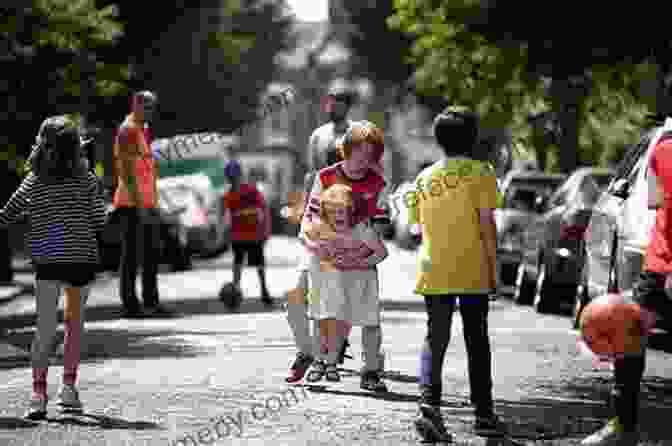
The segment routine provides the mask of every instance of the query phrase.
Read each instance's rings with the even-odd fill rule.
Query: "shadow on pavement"
[[[239,308],[234,310],[230,309],[213,294],[212,298],[172,300],[164,302],[165,306],[177,312],[172,318],[188,316],[205,315],[240,314],[246,314],[276,312],[283,312],[286,299],[276,297],[274,306],[264,305],[258,297],[246,297]],[[94,322],[116,320],[122,318],[121,304],[96,305],[86,309],[86,317],[88,322]],[[16,315],[0,315],[0,326],[5,330],[19,329],[36,325],[36,316],[33,312]],[[388,301],[382,300],[383,310],[390,311],[425,312],[424,301]],[[391,323],[405,323],[407,319],[384,317],[384,321]],[[59,310],[58,320],[62,322],[62,310]],[[151,317],[147,319],[162,318],[160,317]]]
[[[560,382],[556,381],[535,386],[543,392],[543,396],[524,398],[518,401],[495,400],[496,410],[508,427],[509,433],[502,444],[516,443],[516,440],[548,441],[566,439],[580,439],[600,429],[613,414],[608,405],[611,381],[608,377],[586,377],[576,376]],[[641,422],[641,439],[656,444],[668,444],[670,435],[666,424],[660,422],[664,415],[672,411],[672,379],[651,376],[647,376],[643,379],[640,416]],[[448,426],[458,432],[471,429],[462,425],[465,421],[465,409],[467,414],[466,422],[471,423],[471,404],[466,396],[460,395],[452,395],[444,393],[442,400],[442,410]],[[322,385],[304,385],[310,392],[369,398],[397,402],[417,403],[418,395],[405,394],[393,392],[376,394],[371,392],[343,391]],[[386,372],[386,380],[402,382],[417,382],[417,377],[408,375],[398,374],[398,380],[394,377],[397,372]],[[359,372],[348,369],[341,369],[345,376],[358,376]]]
[[[320,385],[306,385],[305,387],[311,392],[337,395],[355,397],[363,397],[394,402],[399,402],[416,403],[418,400],[418,395],[411,395],[394,392],[377,393],[366,391],[358,391],[354,392],[350,391],[342,391]]]
[[[214,349],[200,344],[193,338],[220,336],[241,336],[249,334],[248,330],[234,331],[202,331],[196,332],[160,329],[144,329],[140,328],[124,329],[99,329],[95,328],[87,331],[82,362],[86,363],[102,361],[114,358],[135,359],[149,359],[170,357],[177,358],[195,357],[211,353]],[[32,331],[11,333],[6,341],[29,352],[34,334]],[[29,358],[21,360],[15,360],[4,362],[0,361],[0,369],[26,368],[30,366]],[[55,355],[53,365],[62,365],[62,358]],[[58,334],[57,339],[62,339],[62,332]]]
[[[536,398],[526,398],[519,402],[498,401],[497,406],[504,418],[508,421],[512,419],[517,430],[538,432],[538,439],[568,438],[585,436],[599,429],[614,414],[609,406],[611,383],[611,372],[603,376],[575,376],[560,382],[555,382],[538,386],[547,395]],[[669,441],[670,434],[667,425],[660,422],[664,414],[672,412],[672,379],[650,376],[644,376],[640,401],[640,418],[641,440],[659,442],[664,440]]]
[[[64,414],[63,416],[55,418],[47,418],[47,422],[68,425],[75,425],[83,427],[96,427],[102,429],[113,429],[142,430],[164,430],[160,425],[152,422],[138,421],[130,421],[118,418],[88,413],[83,413],[74,415],[70,414]]]
[[[282,301],[276,298],[276,303],[271,307],[265,305],[257,298],[246,298],[239,309],[235,310],[230,309],[213,294],[213,298],[176,300],[167,301],[164,306],[177,312],[174,316],[166,317],[149,317],[145,319],[166,319],[197,315],[244,314],[259,313],[277,311],[283,311]],[[98,305],[87,308],[86,313],[87,322],[95,322],[122,319],[122,311],[120,303],[112,305]],[[17,329],[34,326],[36,321],[36,315],[31,313],[16,315],[7,315],[0,317],[0,326],[6,329]],[[58,318],[62,322],[63,311],[59,309]],[[128,320],[132,322],[138,319]]]
[[[0,286],[4,287],[17,288],[17,290],[8,296],[0,297],[0,306],[10,302],[19,297],[31,294],[34,294],[34,286],[32,283],[20,282],[13,282],[9,283],[3,282]]]
[[[27,420],[22,418],[12,417],[0,417],[0,429],[8,430],[11,429],[21,429],[39,426],[40,423]]]

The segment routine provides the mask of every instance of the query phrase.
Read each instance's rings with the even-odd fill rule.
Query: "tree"
[[[132,59],[133,73],[130,85],[133,89],[148,88],[158,91],[160,116],[155,125],[156,136],[171,136],[176,134],[209,131],[230,132],[254,116],[261,92],[276,72],[275,55],[293,44],[289,31],[290,19],[283,16],[284,1],[244,0],[204,0],[189,2],[177,0],[162,2],[160,9],[152,2],[139,3],[131,0],[108,0],[120,5],[120,19],[125,26],[126,34],[114,51],[116,58]],[[115,105],[117,120],[127,111],[128,101],[118,101]]]
[[[630,133],[632,125],[617,130],[612,127],[619,121],[637,122],[643,114],[634,84],[642,79],[631,75],[650,52],[651,42],[668,39],[662,34],[664,27],[655,28],[650,11],[645,8],[610,8],[608,21],[591,3],[572,5],[528,2],[466,1],[443,2],[428,0],[395,0],[396,13],[389,20],[390,25],[414,36],[413,58],[416,63],[416,80],[421,88],[476,107],[490,119],[509,121],[528,144],[532,135],[525,119],[530,115],[550,109],[557,122],[556,142],[560,170],[569,172],[580,162],[581,147],[604,149],[599,128],[611,127],[612,132]]]
[[[0,108],[4,125],[0,141],[3,158],[18,167],[28,151],[40,122],[48,115],[80,111],[83,82],[84,78],[95,79],[92,86],[96,95],[105,96],[114,95],[124,91],[127,69],[125,63],[113,64],[104,63],[97,57],[104,48],[111,46],[122,31],[120,24],[116,21],[116,7],[97,8],[93,0],[34,0],[30,2],[4,2],[0,9],[0,67],[3,73],[3,79],[0,83]],[[84,57],[88,61],[88,67],[81,64]]]
[[[394,0],[363,1],[359,0],[340,0],[339,4],[342,10],[343,23],[339,24],[338,35],[350,49],[354,57],[351,63],[351,72],[371,79],[374,83],[376,90],[373,107],[378,111],[385,111],[390,105],[397,104],[405,93],[411,93],[417,96],[419,104],[428,107],[435,115],[445,106],[445,100],[439,97],[423,95],[421,91],[417,91],[409,81],[413,73],[414,69],[410,62],[413,39],[405,33],[387,25],[386,19],[394,14]]]

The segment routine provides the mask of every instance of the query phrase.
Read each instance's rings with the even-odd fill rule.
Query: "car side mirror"
[[[626,179],[617,179],[611,186],[609,192],[612,195],[625,200],[628,198],[630,185]]]

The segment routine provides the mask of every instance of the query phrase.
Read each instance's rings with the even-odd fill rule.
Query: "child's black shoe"
[[[453,443],[453,436],[446,430],[440,410],[439,406],[433,406],[421,403],[418,417],[414,423],[417,433],[423,440],[423,442],[432,443]]]
[[[367,371],[362,374],[360,384],[360,388],[364,390],[383,393],[388,391],[386,384],[382,381],[381,374],[377,371]]]

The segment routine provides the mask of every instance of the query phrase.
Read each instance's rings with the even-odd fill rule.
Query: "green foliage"
[[[476,108],[490,126],[509,126],[519,147],[534,147],[527,117],[532,113],[555,109],[558,105],[552,103],[545,74],[588,71],[591,87],[584,103],[585,111],[580,122],[579,159],[581,163],[607,163],[615,159],[622,148],[638,136],[646,111],[651,109],[652,101],[642,100],[641,84],[656,75],[650,63],[641,60],[644,48],[620,47],[599,35],[602,28],[597,24],[584,23],[571,33],[567,33],[567,21],[561,21],[564,31],[560,34],[547,9],[539,21],[533,13],[514,15],[523,8],[540,15],[547,6],[517,5],[488,2],[489,8],[475,0],[441,2],[429,0],[394,0],[395,12],[386,22],[394,29],[406,33],[414,39],[410,59],[415,66],[414,80],[418,89],[426,94],[444,97],[448,103],[464,104]],[[606,48],[604,55],[598,57],[593,50],[593,41]],[[553,147],[549,161],[555,164],[559,154],[557,147]],[[629,52],[640,57],[633,60],[624,56]],[[540,50],[541,42],[550,46],[547,51]],[[614,40],[621,44],[624,38],[615,36]],[[553,64],[550,73],[543,64]],[[618,32],[627,35],[622,27]]]
[[[117,9],[112,5],[99,9],[93,0],[34,0],[25,2],[24,6],[0,6],[0,68],[3,72],[3,78],[0,82],[0,108],[5,131],[0,136],[0,151],[7,153],[5,157],[19,160],[26,155],[41,120],[50,115],[80,110],[80,98],[84,81],[90,79],[94,94],[105,96],[123,93],[128,71],[126,63],[106,64],[99,57],[101,53],[110,48],[121,35],[123,30],[117,19]]]
[[[218,131],[226,133],[255,116],[259,97],[276,72],[276,54],[291,45],[290,32],[290,18],[281,17],[284,1],[248,0],[222,0],[164,1],[159,9],[154,2],[140,3],[134,0],[108,0],[119,5],[121,22],[125,24],[125,34],[111,55],[119,60],[135,60],[133,76],[128,85],[133,89],[151,89],[157,91],[159,99],[159,113],[154,128],[157,137],[205,131]],[[122,100],[115,104],[117,118],[127,111],[128,101]]]

